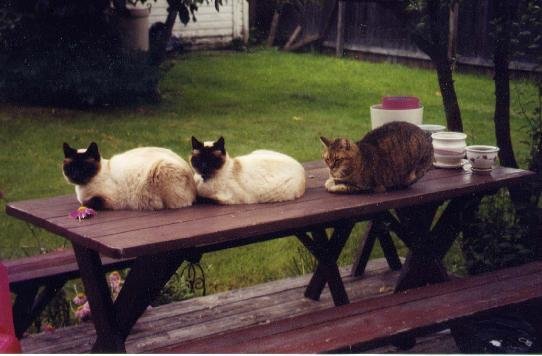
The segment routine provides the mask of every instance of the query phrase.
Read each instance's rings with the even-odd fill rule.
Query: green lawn
[[[321,151],[319,135],[351,137],[356,140],[370,129],[369,106],[378,102],[383,95],[398,94],[415,94],[423,100],[425,123],[444,124],[445,120],[435,72],[430,70],[414,69],[394,64],[376,64],[312,54],[293,54],[264,49],[248,53],[215,52],[191,54],[178,59],[161,84],[163,99],[161,105],[87,111],[0,105],[0,189],[6,196],[0,204],[0,257],[4,258],[37,253],[40,246],[49,249],[63,244],[64,240],[41,231],[32,231],[27,225],[5,215],[5,202],[70,193],[74,189],[64,181],[61,172],[62,144],[65,140],[73,146],[84,147],[91,141],[97,142],[104,157],[138,146],[151,145],[168,147],[185,157],[189,155],[191,134],[206,141],[224,135],[230,155],[247,153],[254,149],[265,148],[285,152],[302,161],[319,159]],[[297,240],[290,238],[207,255],[203,259],[208,275],[208,289],[214,291],[247,285],[296,273],[292,262],[297,256]],[[490,77],[458,74],[454,77],[469,143],[494,144],[492,117],[494,104],[493,83]],[[527,134],[522,128],[525,124],[519,102],[533,102],[536,88],[528,83],[514,82],[512,86],[512,131],[516,152],[522,163],[525,159]],[[350,264],[352,251],[362,230],[359,226],[340,260]]]

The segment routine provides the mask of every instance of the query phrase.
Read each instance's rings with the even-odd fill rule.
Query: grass
[[[0,106],[0,190],[6,195],[0,204],[0,259],[38,253],[40,247],[49,249],[65,244],[63,239],[39,230],[32,230],[25,224],[4,214],[5,202],[71,193],[74,189],[66,183],[61,175],[62,141],[77,147],[86,147],[90,141],[97,141],[104,158],[133,147],[149,145],[168,147],[185,157],[189,154],[191,134],[206,141],[224,135],[229,153],[235,156],[259,148],[279,150],[303,161],[319,159],[321,151],[319,135],[342,136],[358,139],[370,129],[369,106],[378,102],[384,94],[415,94],[423,100],[425,123],[445,124],[445,120],[435,72],[431,70],[415,69],[393,64],[376,64],[312,54],[295,54],[264,50],[258,50],[248,53],[215,52],[190,54],[177,59],[161,83],[163,102],[159,105],[85,111],[40,107],[24,107],[4,104]],[[292,237],[280,240],[204,255],[203,262],[207,269],[208,290],[215,291],[244,286],[293,274],[292,261],[297,255],[298,242]],[[492,79],[485,76],[456,74],[455,80],[468,143],[495,144],[493,123],[494,91]],[[512,85],[512,137],[520,162],[524,162],[527,154],[525,123],[519,103],[533,101],[536,88],[527,82],[515,81]],[[341,259],[341,264],[351,263],[353,252],[363,228],[358,226]]]

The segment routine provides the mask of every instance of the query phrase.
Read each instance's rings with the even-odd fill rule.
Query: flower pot
[[[418,125],[422,124],[423,116],[423,105],[417,108],[403,109],[384,109],[381,104],[377,104],[370,107],[370,113],[372,129],[382,126],[384,124],[394,121],[403,121]]]
[[[148,33],[149,25],[149,19],[150,9],[146,8],[128,7],[126,12],[119,16],[119,27],[123,47],[127,49],[148,51],[149,47],[149,37]]]
[[[461,132],[438,132],[432,134],[432,142],[434,150],[435,166],[443,168],[453,168],[460,167],[463,163],[463,158],[465,157],[466,141],[467,135]]]

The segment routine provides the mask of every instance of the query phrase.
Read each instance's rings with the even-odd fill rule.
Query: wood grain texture
[[[390,336],[420,333],[446,327],[449,323],[484,312],[495,310],[503,307],[540,299],[542,295],[542,262],[536,262],[522,266],[465,279],[459,279],[446,283],[405,291],[400,293],[358,302],[286,319],[265,325],[232,331],[210,339],[202,338],[155,351],[161,352],[206,353],[310,353],[362,350],[369,346],[373,347],[390,340]]]
[[[298,230],[304,230],[317,222],[323,225],[347,218],[362,220],[373,214],[390,209],[441,201],[463,195],[488,191],[507,185],[518,184],[531,176],[532,172],[500,167],[487,176],[473,175],[462,170],[431,170],[418,182],[407,189],[377,194],[336,195],[326,192],[323,184],[327,176],[321,162],[307,164],[308,188],[304,196],[297,200],[280,203],[226,206],[198,205],[182,209],[152,212],[130,211],[115,211],[99,212],[96,217],[77,223],[68,217],[69,212],[77,208],[78,204],[73,196],[58,197],[11,203],[6,206],[6,212],[10,215],[46,229],[85,247],[114,258],[121,258],[160,253],[170,250],[197,247],[211,247],[221,244],[242,244],[244,240],[260,237],[271,238],[289,235]]]
[[[60,251],[53,251],[49,253],[9,260],[2,261],[8,271],[8,276],[11,290],[16,291],[23,286],[30,283],[37,285],[45,284],[50,280],[55,280],[59,278],[66,279],[71,279],[79,277],[79,270],[73,250],[67,249]],[[106,271],[127,268],[131,263],[132,259],[114,259],[106,257],[101,257],[102,263]]]
[[[333,306],[332,298],[327,290],[323,293],[320,302],[315,302],[302,297],[303,291],[312,275],[297,276],[202,297],[195,298],[149,309],[137,322],[126,342],[127,351],[131,353],[152,352],[156,349],[202,336],[221,333],[231,329],[268,323],[288,316],[297,315]],[[25,353],[88,353],[96,336],[91,321],[74,326],[58,329],[54,332],[46,332],[27,336],[21,340]],[[370,260],[364,279],[348,277],[349,268],[340,268],[348,295],[355,301],[389,293],[398,275],[397,272],[390,272],[384,259]],[[380,290],[385,287],[385,292]]]

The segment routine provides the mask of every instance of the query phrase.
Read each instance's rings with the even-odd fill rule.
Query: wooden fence
[[[299,25],[302,29],[301,41],[313,38],[323,34],[322,42],[325,47],[337,48],[342,54],[342,49],[393,58],[409,58],[419,60],[430,60],[427,56],[419,50],[410,37],[403,19],[396,17],[394,13],[377,1],[327,1],[323,2],[313,1],[305,1],[302,9],[285,8],[281,20],[281,27],[283,32],[293,33],[294,29]],[[492,44],[490,23],[493,10],[492,0],[470,0],[460,2],[456,16],[456,36],[452,37],[452,44],[455,48],[457,63],[485,67],[492,67]],[[537,67],[533,57],[527,55],[514,59],[511,65],[513,69],[530,71]],[[337,36],[337,26],[342,26],[343,36]]]

